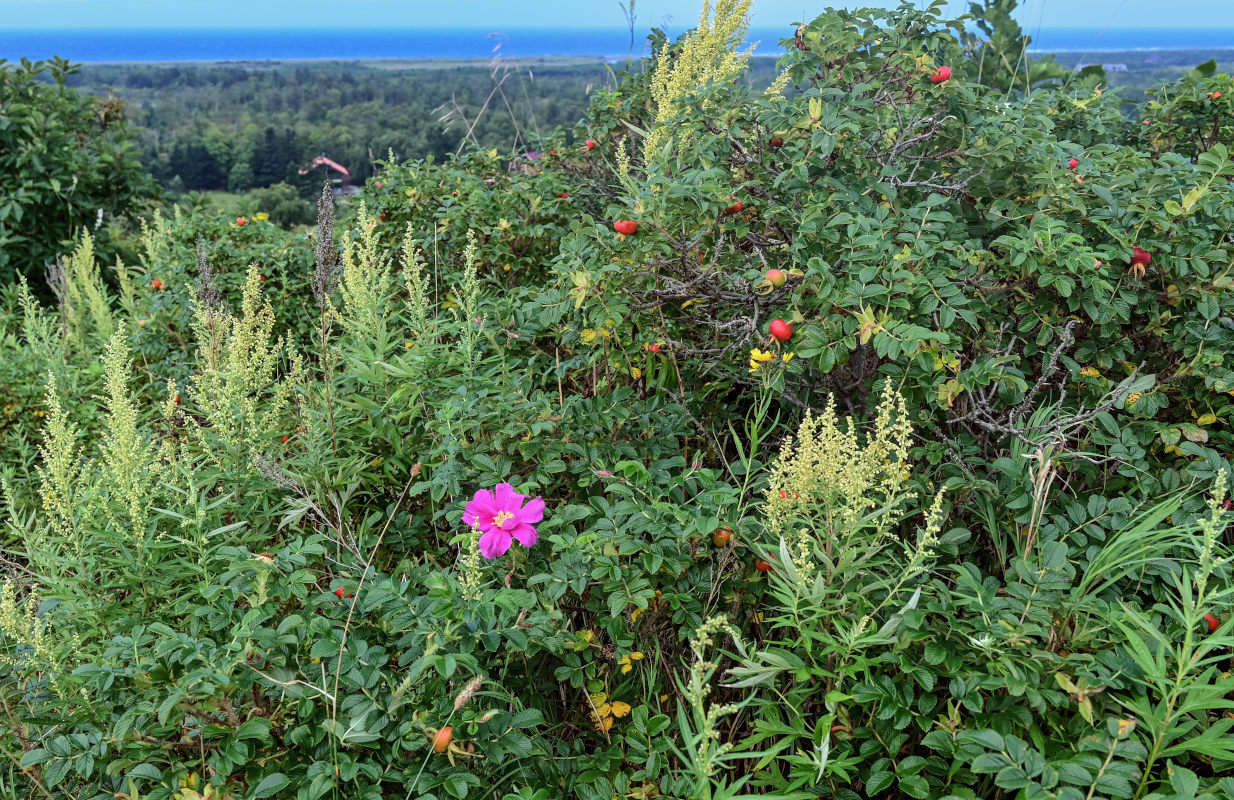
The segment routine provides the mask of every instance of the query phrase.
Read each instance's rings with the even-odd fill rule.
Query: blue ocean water
[[[46,58],[56,54],[77,62],[118,62],[405,58],[488,58],[497,47],[502,55],[524,57],[572,55],[622,58],[631,49],[628,29],[604,28],[558,29],[546,28],[505,30],[496,36],[492,30],[457,28],[441,29],[308,30],[304,29],[132,30],[105,29],[77,30],[0,30],[0,58]],[[1234,29],[1210,28],[1181,29],[1069,29],[1045,28],[1032,31],[1035,49],[1049,51],[1084,51],[1234,48]],[[771,56],[778,53],[777,41],[791,35],[792,28],[754,28],[749,37],[762,43],[758,51]],[[645,40],[640,32],[635,39],[633,55],[644,55]]]
[[[522,57],[547,56],[579,56],[624,57],[631,48],[629,29],[513,29],[495,34],[492,29],[457,29],[301,30],[201,30],[0,30],[0,57],[12,59],[21,55],[35,60],[57,54],[76,62],[116,62],[329,59],[419,58],[489,58],[497,47],[502,55]],[[633,56],[640,55],[646,38],[641,34],[635,38]],[[764,41],[776,40],[785,34],[778,30]]]

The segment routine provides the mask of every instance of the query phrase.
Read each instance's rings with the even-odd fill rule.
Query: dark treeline
[[[319,64],[203,65],[88,65],[71,83],[92,94],[114,94],[124,101],[138,128],[142,161],[153,176],[172,192],[221,190],[241,192],[286,182],[310,193],[320,185],[321,174],[299,175],[297,170],[322,153],[349,169],[355,183],[373,175],[373,160],[384,160],[391,149],[397,159],[442,157],[456,149],[474,122],[474,145],[506,151],[531,144],[559,127],[569,128],[584,114],[589,92],[609,84],[612,72],[602,63],[538,67],[533,70],[476,65],[445,68],[396,68],[356,62]]]

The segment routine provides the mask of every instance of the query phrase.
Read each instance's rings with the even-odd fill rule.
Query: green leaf
[[[259,800],[273,795],[288,785],[290,781],[283,773],[275,772],[267,775],[260,781],[250,796],[251,800]]]

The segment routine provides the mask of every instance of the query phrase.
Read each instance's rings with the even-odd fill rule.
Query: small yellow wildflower
[[[774,360],[776,357],[774,353],[762,351],[758,348],[753,348],[750,353],[750,372],[757,372],[764,363]]]

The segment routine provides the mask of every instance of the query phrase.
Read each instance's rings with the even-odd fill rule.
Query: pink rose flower
[[[479,490],[467,505],[463,517],[465,523],[483,532],[479,542],[482,555],[490,560],[506,553],[515,538],[526,548],[534,545],[539,538],[534,524],[543,520],[545,503],[541,496],[530,499],[525,495],[516,492],[510,483],[499,483],[493,491]]]

